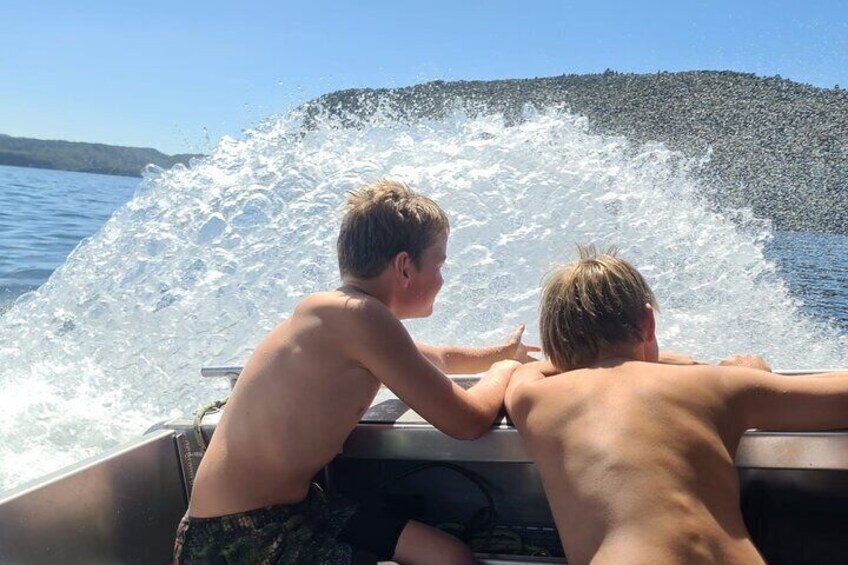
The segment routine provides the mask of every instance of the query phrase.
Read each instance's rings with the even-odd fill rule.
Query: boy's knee
[[[409,521],[400,536],[393,559],[403,565],[422,565],[434,563],[441,563],[454,565],[468,565],[478,563],[473,554],[468,547],[455,537],[430,526],[414,521]]]

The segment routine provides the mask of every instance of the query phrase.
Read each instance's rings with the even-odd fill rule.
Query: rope
[[[193,430],[195,439],[199,448],[199,452],[201,455],[207,450],[207,444],[203,436],[201,427],[203,418],[210,413],[219,411],[227,402],[229,397],[226,398],[210,402],[204,405],[195,412],[193,423]]]

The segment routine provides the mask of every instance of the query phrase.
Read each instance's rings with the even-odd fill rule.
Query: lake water
[[[779,273],[787,283],[793,294],[802,305],[802,309],[811,316],[828,322],[839,328],[842,335],[848,335],[848,236],[840,234],[808,233],[799,232],[776,232],[773,238],[765,246],[766,256],[778,265]]]
[[[381,177],[400,178],[439,201],[450,214],[452,227],[445,284],[432,317],[408,324],[416,338],[435,343],[492,344],[504,339],[517,322],[527,322],[529,341],[539,342],[536,327],[539,281],[552,264],[571,258],[575,242],[614,243],[647,276],[661,303],[659,335],[662,346],[711,361],[736,352],[761,352],[778,368],[848,368],[848,236],[771,232],[765,223],[749,219],[738,225],[701,200],[702,185],[663,146],[636,146],[591,132],[585,119],[553,109],[512,127],[496,116],[468,117],[461,113],[416,124],[377,123],[356,131],[321,123],[304,135],[294,118],[270,119],[241,141],[223,140],[204,161],[139,179],[4,167],[0,172],[0,491],[140,435],[155,422],[194,411],[199,405],[226,394],[226,384],[199,378],[202,365],[242,364],[264,334],[287,315],[300,296],[338,284],[334,242],[345,192]]]
[[[130,199],[140,179],[123,177],[50,170],[0,166],[0,312],[14,298],[41,285],[57,267],[63,263],[70,252],[81,240],[98,231],[115,210]]]

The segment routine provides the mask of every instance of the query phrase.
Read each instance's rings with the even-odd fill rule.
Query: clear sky
[[[167,153],[209,151],[223,134],[240,138],[242,130],[301,101],[341,88],[405,86],[431,80],[527,78],[574,73],[701,70],[732,70],[786,78],[823,87],[848,86],[848,0],[765,1],[755,0],[499,1],[309,0],[305,1],[129,0],[4,1],[0,16],[0,133],[48,139],[63,139],[156,148]]]

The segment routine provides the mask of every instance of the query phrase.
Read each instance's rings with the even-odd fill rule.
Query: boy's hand
[[[766,371],[771,371],[771,369],[761,356],[757,355],[740,355],[732,355],[719,362],[719,366],[733,366],[746,367]]]
[[[520,323],[512,334],[505,343],[505,346],[508,358],[524,363],[538,361],[538,359],[530,355],[531,352],[541,352],[541,347],[524,344],[522,341],[522,336],[525,329],[525,323]]]
[[[665,352],[660,352],[659,355],[658,362],[662,364],[679,365],[691,365],[704,364],[695,360],[690,355]]]
[[[503,371],[507,372],[511,374],[518,368],[523,365],[515,360],[503,360],[494,363],[491,368],[499,371]]]

